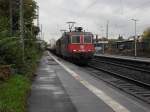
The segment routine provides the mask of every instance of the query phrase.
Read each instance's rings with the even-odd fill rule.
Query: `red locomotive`
[[[76,62],[85,63],[85,64],[87,63],[89,59],[91,59],[95,51],[94,45],[93,42],[93,34],[89,32],[86,32],[82,31],[82,27],[76,27],[75,30],[76,31],[64,32],[61,38],[57,40],[56,45],[56,54],[68,59],[71,59]]]

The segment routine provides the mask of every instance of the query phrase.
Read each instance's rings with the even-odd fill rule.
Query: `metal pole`
[[[40,32],[37,36],[37,37],[40,41],[42,38],[42,29],[40,25],[39,18],[39,6],[37,6],[37,27],[40,28],[41,31]],[[41,36],[41,37],[40,38],[40,36]]]
[[[137,57],[137,20],[135,19],[130,19],[133,20],[135,23],[135,31],[134,44],[134,56]]]
[[[13,29],[13,20],[12,7],[12,0],[9,0],[9,9],[10,13],[9,11],[10,15],[9,13],[10,19],[9,23],[10,21],[10,34],[12,37]]]
[[[107,19],[106,30],[106,38],[108,39],[109,26],[109,21]]]
[[[135,19],[135,40],[134,38],[135,42],[135,57],[137,57],[137,36],[136,25],[137,21]]]
[[[37,6],[37,26],[40,27],[39,16],[39,6]]]
[[[103,54],[105,54],[105,44],[104,43],[102,44],[103,48]]]
[[[42,40],[43,39],[44,41],[43,36],[43,28],[41,23],[41,36],[40,40]]]
[[[24,13],[23,6],[23,0],[20,0],[20,35],[22,47],[22,60],[24,64],[24,16],[23,11]]]
[[[104,29],[103,26],[100,26],[101,32],[101,37],[103,37],[103,33]]]

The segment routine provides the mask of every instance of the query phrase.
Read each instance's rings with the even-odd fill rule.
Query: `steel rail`
[[[136,60],[132,60],[126,59],[117,58],[105,57],[99,56],[101,57],[97,56],[94,56],[95,59],[102,60],[100,59],[107,60],[112,60],[114,62],[119,64],[123,64],[129,66],[134,66],[134,67],[146,70],[146,69],[150,69],[150,62],[142,61],[138,60],[140,61]],[[135,63],[135,61],[138,65],[132,64],[130,63]],[[141,65],[145,65],[143,66],[137,66],[140,64]],[[149,67],[146,66],[149,65]],[[129,62],[126,62],[127,61]]]
[[[107,70],[94,65],[95,64],[91,65],[87,65],[90,67],[101,71],[109,74],[112,75],[122,78],[131,82],[133,82],[140,86],[145,87],[150,89],[150,84],[145,83],[141,81],[133,79],[134,78],[130,78],[126,76],[123,76],[117,73],[110,71]]]
[[[111,62],[103,61],[96,59],[92,60],[92,61],[104,63],[113,65],[121,67],[128,68],[134,70],[143,72],[148,73],[150,73],[150,71],[148,70],[143,69],[143,68],[138,67],[128,66],[126,63],[126,65],[121,63],[117,64],[119,63]]]

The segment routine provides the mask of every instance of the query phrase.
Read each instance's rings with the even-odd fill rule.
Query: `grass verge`
[[[30,86],[31,84],[28,78],[24,76],[18,75],[16,75],[12,77],[7,81],[5,82],[0,85],[0,112],[25,112],[26,110],[26,101],[28,94],[29,89],[30,91]]]
[[[6,81],[0,82],[0,112],[26,112],[27,110],[27,103],[28,95],[30,91],[31,86],[31,82],[34,76],[34,73],[37,67],[39,61],[42,55],[42,52],[41,52],[37,54],[32,53],[33,55],[31,59],[26,61],[27,62],[23,65],[22,70],[20,67],[21,73],[18,74],[20,75],[13,75],[10,79]]]

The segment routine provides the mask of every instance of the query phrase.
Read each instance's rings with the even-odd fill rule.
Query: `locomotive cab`
[[[72,57],[80,59],[90,59],[92,56],[95,50],[93,43],[93,35],[91,34],[82,33],[77,35],[73,34],[71,35],[70,38],[70,44],[68,46],[69,53],[73,56]]]
[[[95,51],[95,48],[93,42],[93,34],[89,32],[83,32],[81,27],[77,27],[76,26],[75,31],[68,32],[64,32],[62,36],[58,41],[57,47],[56,48],[60,50],[57,50],[60,55],[65,58],[70,59],[72,59],[79,62],[81,61],[87,63],[85,62],[89,62],[87,61],[92,58]]]

